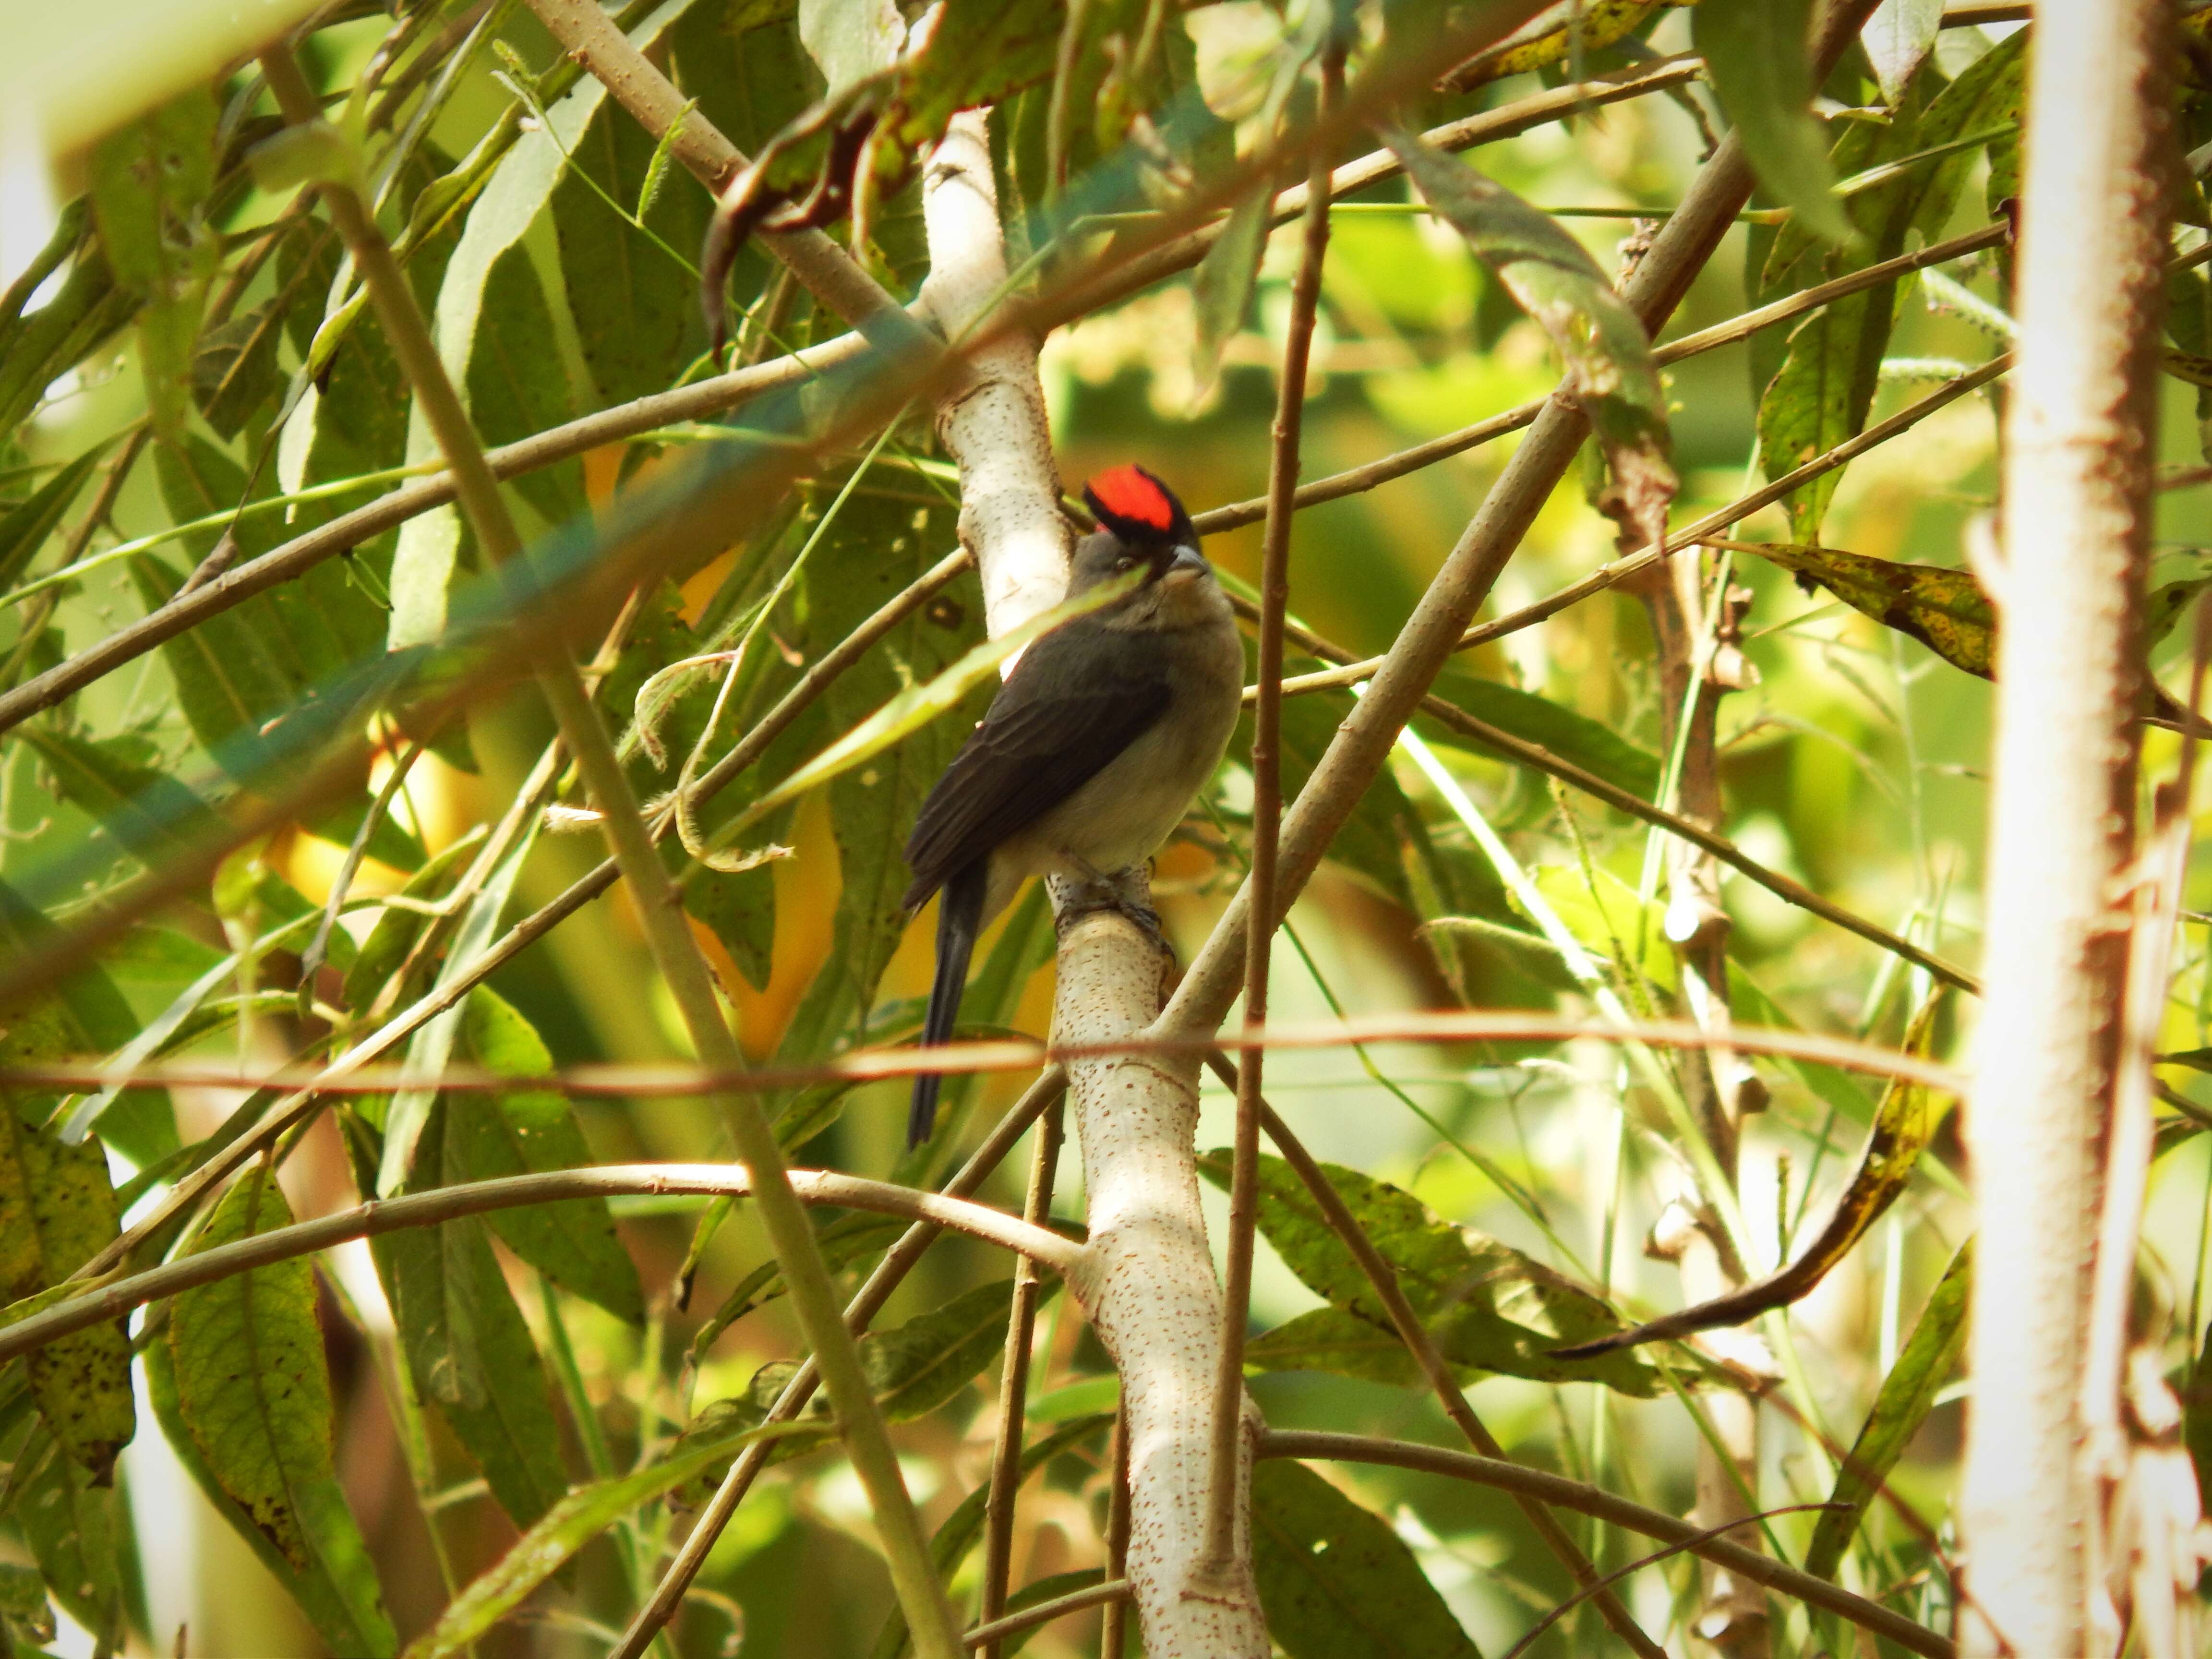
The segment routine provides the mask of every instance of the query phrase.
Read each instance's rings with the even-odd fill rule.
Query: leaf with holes
[[[397,1646],[367,1547],[346,1506],[333,1460],[334,1405],[319,1325],[313,1263],[301,1256],[190,1289],[177,1297],[161,1348],[169,1436],[226,1516],[272,1565],[334,1650],[389,1654]],[[190,1249],[199,1254],[289,1224],[293,1217],[273,1179],[258,1165],[233,1186]]]

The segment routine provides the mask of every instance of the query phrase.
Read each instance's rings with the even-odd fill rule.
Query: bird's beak
[[[1208,574],[1210,568],[1202,556],[1194,547],[1179,546],[1174,549],[1172,556],[1162,572],[1162,580],[1191,580]]]

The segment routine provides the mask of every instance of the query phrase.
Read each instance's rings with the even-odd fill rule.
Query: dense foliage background
[[[112,1327],[41,1352],[106,1380],[64,1412],[35,1367],[0,1370],[0,1614],[17,1647],[59,1652],[389,1652],[421,1638],[572,1486],[664,1468],[700,1425],[741,1427],[800,1352],[750,1210],[659,1196],[505,1212],[365,1241],[155,1304],[129,1396]],[[313,1064],[370,1035],[585,874],[601,855],[527,678],[495,652],[369,685],[361,672],[497,605],[451,507],[410,519],[21,717],[0,749],[0,876],[13,954],[31,957],[164,872],[183,872],[63,976],[21,988],[1,1018],[0,1060],[123,1055],[215,1079]],[[0,303],[0,693],[31,683],[232,562],[243,562],[436,465],[398,367],[252,61],[136,112],[67,162],[51,251]],[[1546,1351],[1695,1299],[1648,1250],[1693,1182],[1668,1113],[1680,1061],[1592,1041],[1446,1045],[1408,1040],[1278,1054],[1267,1067],[1274,1102],[1409,1275],[1471,1400],[1512,1456],[1677,1515],[1689,1510],[1706,1391],[1734,1383],[1674,1345],[1577,1364]],[[1990,622],[1957,572],[1994,501],[2000,380],[1727,532],[1781,557],[1705,551],[1712,583],[1741,585],[1739,687],[1718,700],[1717,826],[1738,850],[1949,963],[1978,959]],[[297,53],[358,144],[386,232],[489,446],[714,374],[695,270],[713,201],[527,10],[453,0],[325,8]],[[1753,1278],[1802,1252],[1839,1200],[1868,1213],[1817,1291],[1717,1350],[1773,1383],[1758,1415],[1756,1507],[1854,1496],[1835,1454],[1887,1455],[1887,1491],[1850,1522],[1800,1510],[1756,1529],[1767,1548],[1939,1630],[1954,1612],[1947,1515],[1969,1382],[1955,1374],[1969,1231],[1948,1097],[1796,1060],[1760,1059],[1734,1193]],[[1272,1018],[1297,1024],[1447,1006],[1673,1012],[1665,861],[1647,825],[1419,720],[1295,910],[1276,957]],[[744,534],[692,548],[572,644],[641,798],[672,788],[696,744],[694,775],[870,613],[956,548],[955,472],[914,409],[879,434],[809,456],[801,484],[743,512]],[[1048,237],[1076,210],[1131,214],[1257,152],[1307,116],[1322,7],[1091,3],[1037,26],[1073,80],[1009,74],[992,116],[1012,262],[1048,283]],[[750,1055],[793,1066],[909,1036],[927,993],[931,915],[908,925],[897,848],[963,729],[943,718],[738,838],[789,855],[684,890]],[[2026,34],[1923,7],[1885,9],[1822,90],[1820,138],[1856,234],[1822,242],[1766,189],[1699,277],[1666,338],[1991,223],[2014,187]],[[1572,1583],[1500,1492],[1382,1468],[1262,1466],[1255,1547],[1276,1640],[1292,1654],[1503,1651]],[[1497,272],[1395,172],[1335,210],[1316,331],[1303,477],[1337,474],[1542,397],[1559,362]],[[1040,365],[1065,477],[1134,459],[1202,513],[1261,495],[1296,227],[1113,301],[1044,343]],[[1678,526],[1985,364],[2006,348],[2007,253],[1982,249],[1665,370]],[[140,1245],[138,1266],[384,1193],[588,1164],[728,1155],[717,1120],[694,1097],[556,1089],[328,1097],[210,1212],[189,1208]],[[0,1256],[11,1298],[58,1283],[277,1093],[195,1081],[163,1088],[18,1087],[0,1161]],[[890,1654],[897,1625],[866,1505],[834,1443],[780,1460],[757,1483],[708,1563],[663,1651]],[[1002,1251],[950,1239],[918,1267],[877,1322],[880,1369],[908,1477],[961,1599],[974,1595],[1010,1268]],[[1638,797],[1679,799],[1665,672],[1645,594],[1626,583],[1463,655],[1439,692]],[[392,1060],[541,1076],[590,1063],[683,1060],[691,1048],[620,888],[537,939]],[[1270,1167],[1250,1391],[1273,1426],[1459,1443]],[[1583,246],[1608,275],[1668,213],[1728,119],[1703,79],[1545,119],[1471,157]],[[1300,514],[1291,550],[1291,612],[1354,653],[1387,646],[1516,441],[1508,434]],[[1727,873],[1729,996],[1743,1022],[1960,1052],[1960,1000],[1922,969]],[[684,99],[758,155],[827,86],[863,8],[676,0],[620,15]],[[1115,1376],[1066,1297],[1047,1303],[1029,1376],[1030,1444],[1013,1584],[1073,1589],[1105,1562]],[[720,1465],[570,1507],[573,1559],[495,1627],[447,1627],[422,1650],[602,1651]],[[2164,1073],[2174,1093],[2142,1237],[2140,1340],[2191,1415],[2211,1204],[2200,1079]],[[904,1155],[902,1081],[778,1094],[779,1132],[796,1163],[934,1185],[1027,1079],[960,1085],[936,1139]],[[709,812],[727,822],[903,686],[930,678],[982,637],[972,573],[958,576],[793,723]],[[2198,443],[2212,306],[2201,271],[2177,274],[2157,566],[2170,624],[2203,580],[2212,533]],[[579,527],[720,449],[734,416],[672,420],[514,478],[525,526],[574,551]],[[1423,130],[1692,47],[1686,11],[1589,8],[1603,39],[1400,112]],[[1155,876],[1166,929],[1187,957],[1241,877],[1252,793],[1243,736]],[[1566,586],[1616,554],[1588,486],[1559,489],[1498,582],[1487,617]],[[976,1030],[1043,1034],[1054,938],[1040,896],[998,931],[967,1013]],[[728,289],[743,362],[845,332],[753,246]],[[927,270],[917,167],[888,169],[860,261],[902,301]],[[1711,1593],[1690,1555],[1634,1573],[1621,1593],[1646,1630],[1686,1645]],[[2209,1053],[2203,917],[2189,915],[2162,1046]],[[1342,692],[1292,699],[1284,712],[1294,788],[1350,704]],[[901,1224],[816,1212],[830,1264],[856,1282]],[[1843,1651],[1851,1638],[1781,1598],[1771,1650]],[[1100,1614],[1066,1617],[1025,1638],[1037,1655],[1097,1652]],[[1225,576],[1249,586],[1261,528],[1246,521],[1207,544]],[[1585,1550],[1612,1571],[1656,1547],[1569,1516]],[[314,757],[367,734],[372,762],[296,799]],[[1594,1652],[1608,1639],[1585,1601],[1535,1651]],[[191,863],[215,816],[259,826],[210,870]],[[2153,646],[2172,694],[2187,696],[2186,626]],[[1860,1168],[1877,1111],[1911,1158]],[[1210,1078],[1200,1148],[1229,1139],[1227,1097]],[[1081,1173],[1065,1160],[1054,1213],[1083,1216]],[[1024,1152],[983,1188],[1018,1210]],[[796,431],[799,403],[765,404],[752,430]],[[2166,775],[2179,738],[2154,730],[2146,775]],[[2177,252],[2210,223],[2191,183]],[[1157,58],[1130,71],[1138,32],[1158,22]]]

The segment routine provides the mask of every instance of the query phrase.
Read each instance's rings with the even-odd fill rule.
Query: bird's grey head
[[[1140,467],[1125,465],[1097,476],[1085,486],[1085,497],[1101,527],[1078,544],[1071,574],[1070,592],[1076,594],[1140,567],[1146,572],[1142,586],[1104,615],[1109,627],[1181,626],[1225,605],[1212,571],[1199,549],[1199,538],[1182,503],[1158,477]]]

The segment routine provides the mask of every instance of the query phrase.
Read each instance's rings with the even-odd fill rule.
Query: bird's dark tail
[[[988,877],[988,860],[979,860],[951,875],[940,890],[935,974],[922,1033],[921,1047],[939,1046],[948,1041],[954,1031],[973,949],[981,926]],[[932,1133],[941,1083],[942,1074],[927,1073],[915,1077],[908,1127],[908,1149],[921,1146]]]

